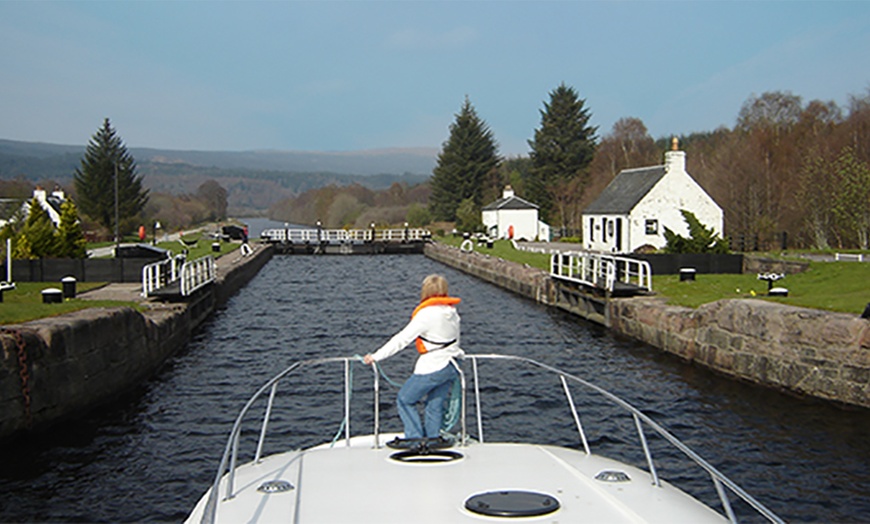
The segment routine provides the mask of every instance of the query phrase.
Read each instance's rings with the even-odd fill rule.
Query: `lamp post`
[[[115,217],[114,232],[116,248],[115,249],[115,256],[118,257],[118,252],[120,240],[119,233],[119,201],[118,178],[118,163],[116,158],[114,165],[114,205]]]
[[[155,221],[153,227],[153,237],[154,235],[153,241],[153,245],[156,246],[156,244],[157,230],[161,228],[161,225],[159,221]]]

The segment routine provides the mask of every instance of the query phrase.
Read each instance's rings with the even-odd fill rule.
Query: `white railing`
[[[169,258],[153,263],[144,266],[142,270],[142,297],[150,297],[154,291],[169,285],[178,279],[186,259],[185,255],[176,255],[175,257]]]
[[[211,254],[198,259],[184,263],[181,269],[180,276],[181,283],[180,291],[182,296],[188,296],[199,289],[215,280],[215,261]]]
[[[657,466],[647,441],[647,434],[654,435],[680,452],[689,462],[707,474],[714,485],[724,512],[730,522],[737,524],[737,519],[731,505],[731,498],[735,496],[745,502],[762,517],[771,522],[783,524],[783,520],[651,418],[623,399],[584,379],[552,366],[524,357],[493,354],[466,354],[457,368],[461,380],[460,427],[456,445],[463,447],[469,444],[467,429],[467,397],[471,396],[474,403],[478,442],[484,444],[484,429],[480,395],[482,378],[478,370],[480,361],[490,363],[508,362],[524,366],[523,370],[534,368],[548,372],[558,377],[578,433],[580,444],[587,455],[592,454],[592,444],[587,439],[581,415],[587,415],[576,407],[588,405],[591,398],[608,408],[608,428],[619,427],[634,428],[639,436],[636,443],[626,442],[626,446],[634,446],[642,448],[651,483],[660,487],[661,483]],[[258,389],[242,408],[230,432],[218,470],[213,482],[201,520],[202,524],[215,523],[219,503],[230,500],[236,495],[235,479],[241,436],[258,436],[253,462],[260,462],[276,399],[285,399],[293,395],[276,395],[280,385],[292,393],[297,372],[312,370],[313,375],[335,377],[334,373],[328,374],[319,368],[340,364],[344,369],[344,386],[343,399],[345,418],[341,425],[346,445],[350,446],[351,432],[351,390],[356,398],[361,398],[354,389],[352,367],[359,357],[329,357],[294,362]],[[377,366],[372,366],[373,378],[373,425],[374,449],[380,447],[380,407],[379,393],[380,373]],[[258,433],[254,425],[257,417],[246,417],[258,401],[266,404]],[[471,367],[472,388],[466,383],[466,367]],[[505,372],[501,369],[495,369],[493,374],[495,382]],[[528,383],[514,381],[513,386],[528,387]],[[579,391],[581,403],[575,402],[575,396]],[[248,430],[243,432],[243,423],[249,425]],[[335,436],[333,444],[338,440],[340,433]]]
[[[266,229],[261,234],[261,239],[268,242],[311,243],[347,243],[381,241],[385,242],[422,241],[432,236],[427,229],[409,228],[401,229],[353,229],[349,230],[341,229]]]
[[[864,254],[835,253],[835,261],[852,261],[863,262],[865,259]]]
[[[648,262],[624,257],[619,257],[588,252],[565,252],[551,255],[551,277],[601,289],[612,292],[617,282],[634,285],[647,291],[652,291],[652,271]]]

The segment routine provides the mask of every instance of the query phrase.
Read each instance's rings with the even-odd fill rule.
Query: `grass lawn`
[[[55,316],[79,310],[96,307],[109,307],[128,306],[141,309],[137,302],[110,301],[99,301],[75,299],[66,300],[59,304],[43,304],[41,292],[47,288],[62,288],[61,282],[16,282],[16,289],[3,291],[3,301],[0,305],[0,324],[13,324],[46,317]],[[221,255],[240,248],[240,243],[220,242],[220,254],[212,251],[212,239],[206,237],[198,238],[184,237],[191,242],[197,240],[196,245],[189,247],[188,260],[198,259],[206,255]],[[158,242],[158,247],[164,248],[175,254],[180,254],[185,247],[181,242]],[[107,283],[93,282],[77,282],[76,289],[78,294],[104,285]]]
[[[3,290],[3,301],[0,305],[0,324],[14,324],[36,319],[59,315],[79,310],[96,307],[110,307],[127,306],[138,308],[138,304],[134,302],[110,301],[96,301],[77,299],[68,299],[58,304],[42,304],[42,290],[49,288],[62,289],[60,282],[18,282],[14,290]],[[94,282],[78,282],[76,286],[77,294],[106,284]]]
[[[513,247],[510,241],[506,240],[498,240],[494,242],[492,249],[475,245],[474,250],[480,253],[487,254],[507,260],[523,264],[527,264],[532,267],[544,270],[549,272],[550,262],[550,255],[516,250]],[[463,241],[462,237],[447,236],[449,237],[439,237],[435,240],[442,243],[456,247],[460,247]]]
[[[212,244],[217,241],[206,236],[194,235],[182,237],[187,242],[187,246],[178,241],[158,242],[157,247],[169,250],[174,254],[180,254],[184,249],[188,249],[187,260],[195,260],[207,255],[213,255],[216,257],[233,251],[240,248],[241,244],[238,242],[230,242],[220,241],[220,252],[216,253],[212,251]]]
[[[767,297],[767,282],[758,280],[756,274],[717,274],[713,275],[699,274],[694,282],[680,282],[678,275],[653,275],[653,289],[657,295],[665,297],[669,304],[685,306],[694,308],[720,299],[741,298],[757,298],[797,306],[832,311],[861,314],[870,300],[870,263],[846,262],[811,262],[809,270],[803,273],[789,275],[774,284],[789,289],[789,297]],[[531,253],[514,250],[509,240],[495,241],[492,249],[475,246],[476,251],[549,271],[550,255]],[[437,241],[458,247],[462,242],[462,237],[438,237]]]
[[[695,282],[679,282],[678,275],[653,276],[653,288],[655,292],[668,298],[668,303],[693,307],[724,298],[750,298],[754,297],[785,304],[823,310],[861,314],[870,300],[870,264],[854,262],[812,262],[808,271],[787,276],[773,285],[788,288],[789,297],[767,297],[767,283],[758,279],[756,274],[724,275],[697,275]]]

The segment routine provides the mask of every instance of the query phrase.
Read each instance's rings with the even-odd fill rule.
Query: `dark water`
[[[522,355],[564,368],[622,396],[651,416],[788,522],[870,522],[870,418],[867,411],[846,411],[721,378],[566,315],[549,310],[419,256],[276,257],[197,334],[191,342],[148,383],[96,413],[56,429],[50,435],[6,445],[0,452],[0,522],[125,522],[182,520],[212,481],[231,423],[249,394],[294,359],[361,354],[374,349],[405,323],[417,299],[420,280],[430,272],[447,275],[453,293],[462,297],[462,346],[471,353],[497,352]],[[540,384],[536,373],[481,365],[487,440],[527,437],[576,447],[577,439],[557,381]],[[341,406],[325,407],[339,393],[341,376],[338,370],[334,385],[305,384],[292,413],[279,413],[274,426],[279,439],[269,442],[272,448],[304,446],[330,439],[340,426]],[[637,462],[643,458],[638,452],[619,452],[620,444],[638,440],[624,421],[605,413],[597,402],[584,400],[577,396],[593,451]],[[710,480],[691,473],[654,439],[651,443],[664,477],[708,500],[715,496]],[[399,380],[412,368],[414,355],[410,348],[384,363],[385,372]],[[395,389],[384,386],[382,430],[400,431],[393,403]],[[369,432],[370,398],[366,414],[354,420],[354,432]],[[531,392],[516,397],[505,393],[509,385],[533,385]],[[292,415],[303,422],[292,427],[282,423]],[[368,373],[358,371],[362,389]]]

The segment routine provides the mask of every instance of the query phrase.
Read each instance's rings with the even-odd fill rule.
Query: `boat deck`
[[[237,470],[235,498],[219,502],[216,520],[226,522],[290,522],[345,523],[349,522],[422,523],[515,521],[516,517],[493,517],[474,513],[464,507],[470,497],[484,493],[508,493],[517,491],[548,495],[558,501],[559,508],[545,515],[521,517],[522,521],[573,522],[726,522],[723,516],[665,483],[660,488],[653,485],[649,473],[603,457],[561,447],[508,443],[477,443],[448,449],[462,457],[451,461],[407,463],[389,458],[398,451],[387,447],[374,448],[371,435],[352,438],[349,448],[342,439],[333,447],[325,446],[271,456],[258,464],[241,467]],[[284,493],[263,493],[257,489],[266,481],[285,480],[294,487]],[[630,480],[623,482],[608,482],[594,479],[601,471],[622,471]],[[201,503],[194,512],[194,517],[200,515],[205,504]],[[381,442],[387,442],[394,435],[381,435]]]

